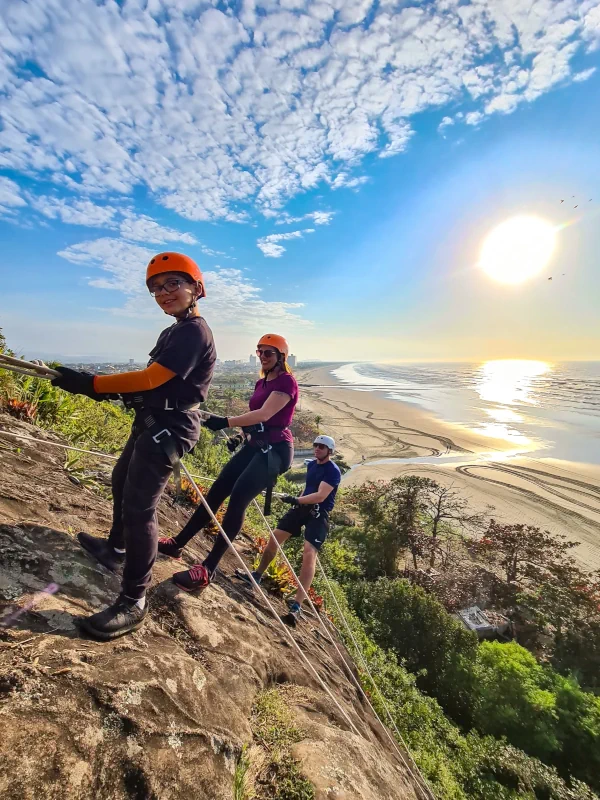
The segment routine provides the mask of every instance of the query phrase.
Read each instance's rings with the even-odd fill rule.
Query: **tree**
[[[543,582],[550,568],[558,567],[563,563],[569,551],[576,546],[575,542],[567,541],[565,536],[553,534],[535,527],[522,524],[503,525],[492,519],[486,532],[477,544],[477,551],[500,566],[503,570],[506,583],[513,585],[526,580],[534,580],[538,583]]]
[[[484,642],[479,646],[475,674],[474,724],[478,731],[500,738],[504,735],[511,744],[549,763],[560,747],[555,728],[557,715],[555,708],[556,700],[551,683],[543,669],[532,654],[516,643],[503,644],[496,642]]]
[[[382,578],[373,583],[361,582],[350,584],[347,589],[349,601],[364,625],[366,630],[379,646],[392,650],[406,667],[417,676],[417,684],[429,694],[437,698],[441,705],[454,720],[464,725],[469,725],[472,700],[472,670],[477,654],[477,637],[446,611],[434,597],[405,580]]]
[[[600,694],[600,617],[591,620],[578,622],[556,639],[552,661],[553,666],[560,672],[574,675],[584,687]]]
[[[411,552],[414,566],[418,567],[418,557],[423,554],[426,537],[421,522],[421,517],[424,510],[424,494],[435,483],[429,479],[416,476],[403,476],[389,481],[367,482],[348,493],[349,502],[356,508],[363,521],[363,528],[357,539],[359,557],[367,578],[372,580],[380,576],[393,577],[397,575],[400,556],[406,548]]]
[[[574,776],[589,783],[595,789],[600,788],[600,698],[582,690],[575,678],[559,676],[551,667],[538,663],[533,655],[516,643],[485,642],[479,646],[477,661],[474,670],[475,699],[473,717],[475,726],[480,733],[507,738],[511,744],[555,767],[563,777]]]
[[[462,530],[469,529],[473,530],[483,525],[484,514],[473,514],[468,512],[468,502],[451,486],[443,486],[432,480],[424,495],[423,513],[430,523],[429,533],[431,538],[429,560],[429,566],[433,568],[436,561],[436,557],[441,551],[439,540],[440,534],[444,533],[454,535],[457,527]]]

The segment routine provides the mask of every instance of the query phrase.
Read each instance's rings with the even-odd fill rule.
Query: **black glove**
[[[299,501],[297,497],[296,496],[288,495],[284,495],[284,496],[280,498],[282,502],[287,503],[293,506],[299,506]]]
[[[106,395],[97,393],[94,389],[94,374],[75,370],[63,366],[59,366],[55,369],[60,373],[60,377],[56,377],[52,379],[51,384],[67,392],[75,394],[81,394],[98,401],[105,399]]]
[[[214,432],[227,428],[229,426],[227,417],[211,416],[203,421],[203,426]]]
[[[227,447],[229,452],[233,453],[244,440],[243,435],[239,434],[232,437],[227,440]]]

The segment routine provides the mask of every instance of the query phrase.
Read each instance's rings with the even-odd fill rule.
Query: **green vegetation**
[[[291,755],[291,746],[303,738],[302,732],[296,725],[290,710],[289,695],[295,691],[294,687],[274,687],[259,694],[254,705],[252,715],[252,726],[254,739],[266,756],[254,780],[254,796],[259,800],[313,800],[315,796],[314,787],[300,772],[298,763]]]
[[[505,525],[471,513],[463,497],[431,480],[409,475],[386,483],[369,483],[348,493],[341,492],[322,559],[338,602],[391,714],[394,722],[439,800],[594,800],[600,784],[600,575],[583,572],[570,557],[572,542],[522,524]],[[62,434],[72,445],[115,453],[124,445],[132,417],[120,404],[99,403],[66,394],[48,384],[0,370],[0,408]],[[254,743],[267,755],[264,768],[254,769],[251,750],[241,755],[235,777],[235,798],[306,800],[315,794],[289,753],[292,745],[301,735],[288,713],[284,694],[290,687],[279,687],[259,696],[253,714]],[[512,622],[515,640],[480,642],[452,612],[473,604],[501,614]],[[193,473],[214,477],[229,456],[222,437],[203,430],[193,454],[185,458]],[[217,413],[233,414],[246,408],[249,381],[231,377],[214,383],[206,406]],[[387,720],[387,711],[332,603],[327,585],[314,581],[359,668],[361,680],[380,716]],[[73,478],[95,489],[86,471],[94,457],[67,455],[64,467]],[[250,507],[245,530],[258,540],[266,535],[259,513]],[[317,430],[317,421],[309,416],[299,419],[297,434],[307,443]],[[290,574],[275,562],[272,577],[273,587],[286,588]],[[302,541],[292,541],[286,550],[294,567],[299,566]],[[289,473],[278,480],[279,491],[297,493]],[[274,500],[273,523],[284,507]],[[303,470],[291,477],[303,480]],[[0,331],[0,350],[6,346]]]
[[[250,763],[247,746],[244,746],[237,761],[234,773],[233,792],[233,800],[250,800],[252,796],[248,786],[248,771]]]

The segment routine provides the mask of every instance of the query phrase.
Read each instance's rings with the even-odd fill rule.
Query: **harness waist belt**
[[[160,405],[154,403],[149,404],[143,394],[136,395],[132,394],[123,394],[121,397],[124,404],[127,408],[140,409],[142,408],[147,409],[151,408],[156,411],[195,411],[200,409],[200,403],[183,403],[177,400],[165,399],[164,404]]]

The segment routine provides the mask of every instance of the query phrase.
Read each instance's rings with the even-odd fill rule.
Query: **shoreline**
[[[353,468],[343,476],[343,486],[355,486],[370,480],[388,480],[404,474],[420,475],[454,487],[467,497],[474,511],[483,512],[501,522],[533,525],[581,543],[573,552],[576,559],[587,569],[600,569],[600,466],[530,456],[507,441],[490,438],[443,420],[413,404],[387,398],[384,392],[359,390],[339,382],[331,373],[336,367],[316,367],[301,373],[300,383],[326,384],[326,388],[315,387],[301,388],[301,408],[321,417],[320,429],[335,436],[339,451]],[[430,463],[414,463],[410,459],[423,457],[430,459]]]

